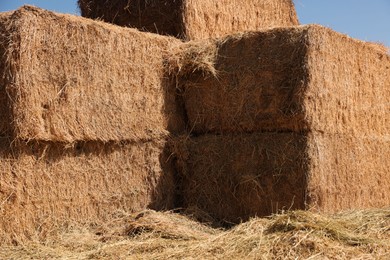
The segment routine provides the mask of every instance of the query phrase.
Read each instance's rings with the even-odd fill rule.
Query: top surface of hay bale
[[[164,66],[164,56],[172,46],[181,43],[177,39],[145,33],[132,29],[123,28],[74,16],[58,14],[27,6],[14,12],[7,23],[7,43],[4,47],[6,51],[4,77],[2,89],[6,88],[10,103],[14,136],[23,139],[31,139],[70,142],[81,140],[119,141],[122,140],[147,139],[164,134],[181,131],[183,123],[175,101],[175,86],[166,78]]]
[[[317,25],[280,28],[247,33],[214,40],[191,42],[179,47],[177,58],[174,66],[179,68],[178,74],[181,81],[186,110],[191,129],[196,133],[215,132],[221,133],[242,131],[247,132],[268,130],[298,131],[316,130],[331,133],[353,133],[388,134],[390,130],[389,118],[390,104],[390,55],[369,43],[362,42]]]
[[[95,19],[99,19],[123,26],[135,27],[145,31],[174,36],[184,39],[203,39],[211,37],[217,37],[241,31],[250,30],[256,30],[267,27],[297,25],[298,21],[293,2],[290,0],[247,0],[243,1],[231,0],[175,0],[137,1],[117,0],[108,2],[101,0],[79,0],[78,2],[83,16]]]

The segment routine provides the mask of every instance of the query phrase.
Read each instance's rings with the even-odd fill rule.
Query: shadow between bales
[[[176,76],[170,73],[168,68],[169,64],[165,64],[165,73],[160,82],[164,89],[164,106],[162,109],[167,121],[167,128],[169,135],[164,141],[164,145],[160,152],[159,161],[163,174],[159,179],[155,180],[156,184],[151,194],[152,198],[148,208],[159,211],[170,210],[176,210],[182,206],[182,194],[180,191],[180,175],[176,166],[176,158],[174,152],[173,147],[179,136],[184,135],[188,132],[187,126],[188,122],[184,104],[184,100],[182,96],[181,91],[176,81]]]
[[[197,218],[201,221],[207,215],[224,227],[229,227],[246,221],[253,217],[263,217],[284,211],[300,209],[304,210],[306,197],[308,165],[306,150],[307,140],[305,135],[290,133],[265,133],[229,135],[206,135],[178,140],[175,149],[177,177],[177,196],[181,200],[176,200],[184,210],[196,216],[197,212],[202,214]],[[209,218],[205,218],[208,223]]]

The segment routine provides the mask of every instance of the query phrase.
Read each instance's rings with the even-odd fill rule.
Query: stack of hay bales
[[[348,37],[321,26],[309,25],[303,26],[271,29],[225,37],[220,39],[190,42],[179,47],[177,59],[172,61],[178,76],[189,128],[194,136],[178,142],[176,152],[182,175],[182,188],[184,206],[200,208],[220,220],[236,223],[256,215],[266,215],[285,209],[309,209],[330,212],[354,208],[381,207],[390,205],[390,159],[390,57],[383,49]]]
[[[147,208],[170,209],[178,206],[199,208],[220,221],[235,223],[256,215],[267,215],[283,209],[310,209],[331,212],[341,209],[388,206],[390,202],[390,163],[388,159],[390,152],[390,57],[382,48],[355,40],[319,26],[299,26],[291,0],[263,1],[179,1],[94,1],[78,0],[83,15],[148,31],[177,36],[183,40],[201,39],[184,43],[177,39],[67,15],[61,15],[31,7],[24,7],[17,11],[0,15],[0,162],[0,243],[17,242],[26,238],[41,238],[67,221],[98,222],[108,220],[118,210],[135,211]],[[243,30],[257,31],[225,36]]]
[[[256,30],[267,27],[299,25],[293,2],[289,0],[214,0],[155,0],[151,1],[137,0],[130,1],[126,0],[104,1],[106,0],[78,0],[82,16],[97,19],[123,26],[135,27],[141,30],[145,31],[174,36],[187,40],[203,39],[222,36],[237,32],[248,30]]]
[[[171,209],[174,205],[174,192],[173,167],[166,149],[170,134],[176,134],[185,130],[183,116],[176,104],[175,87],[165,74],[164,57],[172,47],[180,43],[177,39],[145,33],[73,16],[56,14],[28,6],[11,13],[0,15],[0,110],[1,114],[0,179],[0,243],[16,242],[28,238],[41,238],[63,221],[96,222],[107,220],[118,210],[129,211],[143,210],[147,207],[158,209]]]

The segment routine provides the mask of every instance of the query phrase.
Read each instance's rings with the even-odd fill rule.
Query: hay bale
[[[183,195],[183,207],[198,207],[218,220],[229,223],[236,223],[247,220],[254,216],[266,216],[281,210],[302,209],[325,212],[335,212],[340,210],[379,207],[384,207],[390,205],[389,178],[390,163],[387,157],[390,152],[390,139],[386,137],[371,136],[362,138],[316,133],[305,134],[287,133],[257,133],[255,134],[218,135],[205,135],[177,141],[174,147],[177,158],[177,167],[181,177],[180,191]]]
[[[220,39],[186,43],[177,50],[178,54],[171,62],[179,78],[190,128],[195,134],[212,133],[222,133],[268,131],[319,131],[336,134],[381,134],[386,136],[390,131],[390,57],[385,50],[375,45],[356,40],[317,25],[289,27],[241,34]],[[191,60],[192,56],[199,56]]]
[[[168,49],[181,42],[173,38],[144,33],[131,29],[123,28],[74,16],[57,14],[30,6],[26,6],[14,12],[10,18],[2,27],[6,27],[6,41],[2,47],[6,50],[5,67],[1,72],[3,76],[2,90],[6,89],[7,97],[10,101],[8,113],[12,116],[10,127],[14,137],[25,140],[36,139],[56,142],[95,141],[148,140],[162,134],[182,132],[184,125],[182,115],[176,103],[175,87],[165,73],[163,56],[168,55]],[[0,93],[4,100],[4,91]]]
[[[173,166],[167,152],[165,140],[156,140],[152,142],[128,142],[104,144],[96,142],[87,142],[77,143],[73,147],[52,143],[34,143],[11,145],[2,138],[0,156],[0,243],[18,243],[27,240],[43,239],[60,227],[75,222],[80,223],[100,223],[113,219],[118,211],[134,212],[150,208],[158,210],[167,209],[172,209],[174,205],[174,193]]]
[[[5,47],[7,44],[7,30],[6,25],[9,21],[10,13],[9,12],[5,13],[0,13],[0,136],[7,135],[8,133],[9,124],[8,101],[4,84],[4,76],[1,72],[5,71],[6,62],[5,57],[6,50]]]
[[[293,2],[290,0],[262,0],[264,1],[252,0],[240,1],[232,0],[204,1],[194,0],[176,0],[168,1],[164,0],[146,1],[142,1],[138,0],[134,1],[120,0],[113,1],[93,0],[79,0],[78,2],[82,16],[95,19],[101,19],[108,22],[123,26],[134,27],[145,31],[174,36],[187,40],[200,39],[204,39],[212,37],[217,37],[241,31],[250,30],[256,30],[267,27],[299,25]]]

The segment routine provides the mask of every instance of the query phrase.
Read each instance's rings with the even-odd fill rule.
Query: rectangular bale
[[[326,212],[333,212],[350,209],[379,208],[390,206],[390,162],[389,158],[390,152],[390,139],[389,135],[382,136],[368,135],[361,137],[337,135],[317,134],[308,134],[307,153],[310,158],[310,169],[307,174],[307,208],[317,211]]]
[[[148,140],[162,134],[181,132],[184,128],[182,112],[176,102],[175,85],[167,76],[164,64],[165,57],[172,46],[181,43],[177,39],[140,32],[134,29],[124,28],[75,16],[58,14],[29,6],[25,6],[14,12],[2,27],[6,29],[6,41],[1,44],[4,51],[3,60],[0,99],[8,99],[9,103],[6,109],[11,118],[8,124],[11,132],[15,138],[26,140],[32,139],[59,142],[94,141]]]
[[[266,216],[284,210],[304,209],[331,213],[341,210],[390,206],[390,193],[388,188],[390,184],[390,162],[387,157],[390,152],[390,139],[383,137],[371,137],[359,138],[348,136],[327,135],[318,133],[305,135],[293,133],[257,133],[255,134],[218,135],[206,135],[178,141],[175,147],[178,173],[181,177],[179,190],[183,196],[183,208],[198,208],[220,221],[231,223],[238,223],[255,216]]]
[[[5,75],[1,72],[5,71],[6,62],[5,58],[6,50],[5,46],[7,45],[7,28],[6,26],[9,22],[10,12],[0,13],[0,136],[6,135],[8,134],[9,124],[8,102],[5,88],[3,85],[3,80]]]
[[[63,225],[78,223],[99,223],[112,220],[117,213],[139,211],[148,208],[159,210],[170,209],[174,207],[174,193],[173,165],[167,152],[165,140],[156,140],[152,142],[129,142],[104,144],[95,142],[83,142],[77,143],[72,147],[54,143],[33,143],[14,145],[9,146],[9,142],[2,139],[0,151],[0,244],[19,243],[28,240],[42,240]]]
[[[180,69],[174,72],[178,74],[190,128],[195,134],[269,131],[321,131],[331,134],[371,134],[384,135],[390,133],[390,66],[390,56],[383,46],[362,42],[317,25],[308,25],[288,28],[280,28],[240,34],[214,40],[190,42],[178,48],[176,60],[172,59],[172,64]]]
[[[247,0],[243,1],[235,0],[176,0],[168,1],[164,0],[146,1],[138,0],[134,1],[120,0],[107,2],[102,0],[79,0],[78,2],[82,16],[94,19],[101,19],[108,22],[123,26],[134,27],[145,31],[178,37],[186,40],[203,39],[222,36],[233,33],[249,30],[257,30],[261,28],[281,26],[289,26],[298,25],[298,21],[293,1],[289,0]]]

